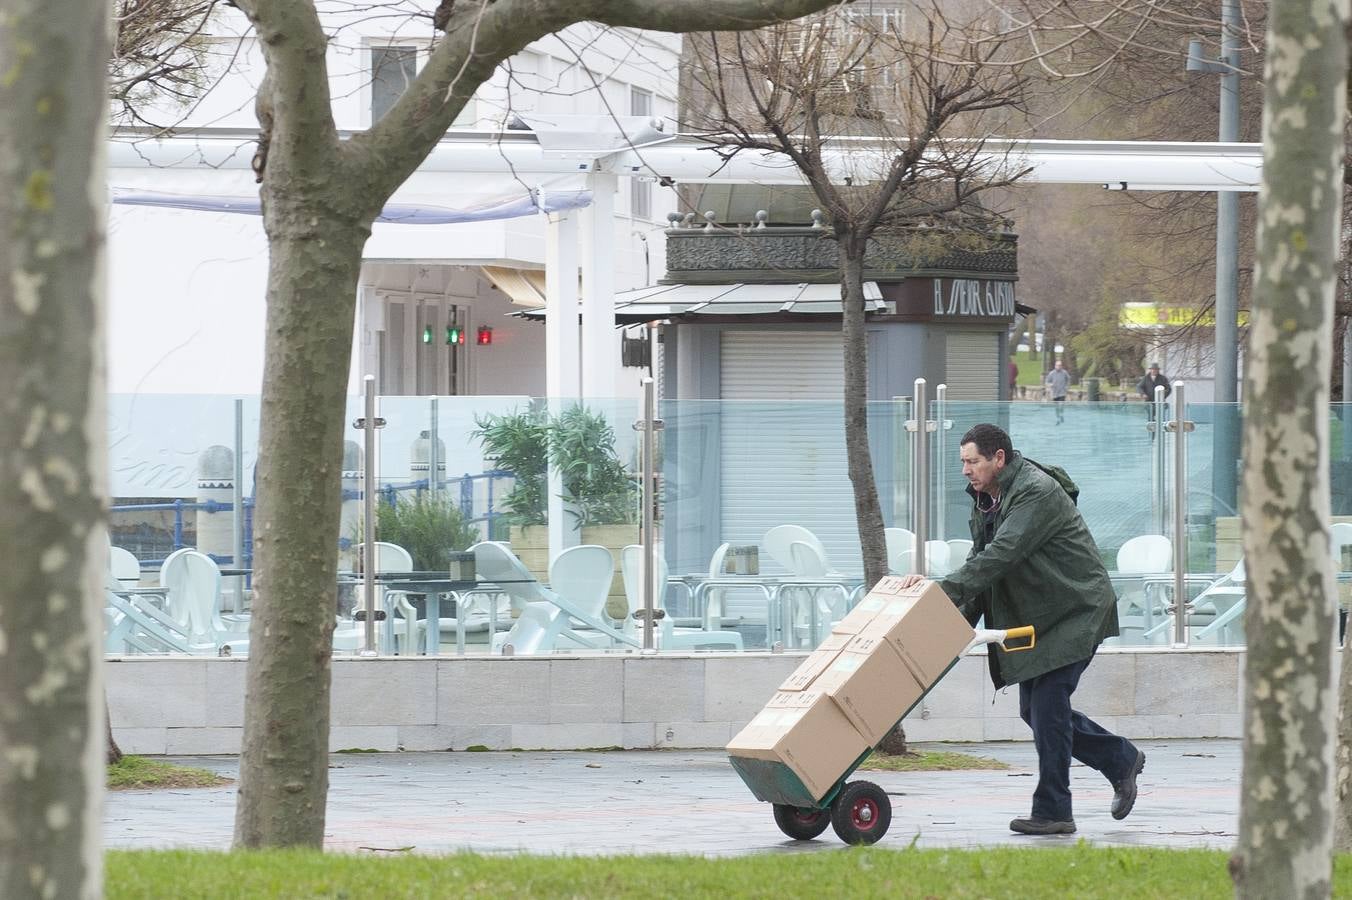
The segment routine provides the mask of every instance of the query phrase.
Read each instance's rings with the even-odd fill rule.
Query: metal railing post
[[[929,476],[928,463],[929,433],[927,383],[924,378],[917,378],[914,383],[913,407],[915,427],[912,447],[913,455],[914,491],[912,504],[912,528],[915,538],[915,546],[913,556],[913,570],[920,575],[927,574],[926,544],[929,530]]]
[[[1168,429],[1174,435],[1174,526],[1173,549],[1174,587],[1174,647],[1182,649],[1188,646],[1189,639],[1187,622],[1190,602],[1186,592],[1187,546],[1186,516],[1187,476],[1186,435],[1193,427],[1194,423],[1185,420],[1185,404],[1186,386],[1182,381],[1174,383],[1174,419],[1168,423]]]
[[[1162,535],[1166,534],[1167,514],[1167,490],[1166,486],[1167,456],[1163,437],[1165,426],[1165,389],[1162,385],[1155,388],[1152,403],[1152,418],[1150,425],[1152,436],[1152,493],[1153,517],[1156,533]]]
[[[655,536],[655,470],[656,464],[655,441],[657,431],[661,430],[662,423],[656,419],[654,378],[645,376],[641,381],[643,392],[643,417],[637,425],[641,432],[641,474],[642,484],[640,494],[642,504],[641,529],[642,562],[641,567],[643,609],[643,654],[654,654],[654,627],[656,602],[654,578],[656,545]]]
[[[428,480],[429,496],[434,502],[439,494],[439,468],[440,464],[438,447],[439,419],[438,398],[434,397],[430,400],[430,424],[428,448]]]
[[[234,399],[235,444],[233,482],[232,511],[232,552],[234,568],[245,568],[243,549],[244,545],[244,516],[242,475],[243,469],[242,457],[243,451],[243,399]],[[245,581],[243,577],[235,579],[235,587],[232,598],[232,610],[236,613],[243,613],[243,594]]]
[[[363,485],[363,525],[362,570],[363,603],[365,611],[365,624],[364,645],[360,656],[378,656],[376,641],[376,610],[374,577],[376,565],[375,530],[376,500],[376,428],[385,423],[376,416],[375,378],[372,374],[364,377],[364,415],[355,425],[363,430],[364,452],[362,481]]]
[[[941,540],[946,538],[946,466],[945,461],[947,453],[946,444],[946,432],[949,425],[946,416],[946,400],[947,384],[941,384],[936,387],[936,411],[935,456],[937,461],[936,484],[937,502],[935,506],[935,532]]]

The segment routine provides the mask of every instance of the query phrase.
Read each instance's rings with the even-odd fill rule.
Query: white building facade
[[[256,395],[262,387],[267,252],[261,216],[218,210],[256,203],[257,187],[248,164],[254,152],[254,94],[264,71],[260,47],[240,14],[226,9],[210,46],[214,83],[191,107],[153,109],[147,117],[174,125],[174,135],[148,165],[150,141],[127,129],[117,133],[108,175],[114,198],[109,220],[109,384],[111,393]],[[418,171],[391,200],[391,207],[482,214],[483,220],[451,224],[376,224],[364,252],[350,382],[354,394],[364,374],[374,375],[384,396],[545,395],[545,327],[507,314],[545,301],[546,216],[528,210],[514,218],[491,218],[482,210],[556,192],[607,191],[613,230],[603,249],[614,291],[647,285],[664,272],[663,231],[676,195],[648,180],[621,178],[588,183],[581,175],[512,175],[505,162],[499,175],[468,175],[452,171]],[[449,135],[482,139],[537,116],[580,115],[674,119],[680,37],[582,24],[536,42],[499,68],[460,114]],[[348,10],[324,12],[333,113],[340,132],[360,131],[379,119],[425,62],[432,45],[430,21]],[[603,381],[619,396],[634,395],[643,370],[619,368],[619,332],[615,332],[614,374]],[[210,159],[195,142],[208,142],[231,151]],[[165,206],[127,205],[127,198],[148,194]],[[172,208],[195,199],[202,209]]]

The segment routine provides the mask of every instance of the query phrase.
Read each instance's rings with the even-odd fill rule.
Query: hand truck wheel
[[[890,801],[887,795],[879,786],[867,781],[848,782],[832,804],[831,813],[831,824],[838,837],[847,844],[856,845],[873,844],[883,837],[889,828],[892,814]]]
[[[820,835],[831,823],[831,812],[826,809],[818,809],[780,804],[774,804],[774,818],[781,831],[789,837],[796,840],[811,840]]]

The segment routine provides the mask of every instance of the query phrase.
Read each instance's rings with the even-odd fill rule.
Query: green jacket
[[[992,541],[986,542],[983,515],[974,505],[970,522],[974,548],[963,566],[940,581],[944,590],[972,624],[984,614],[986,627],[1000,629],[1032,624],[1036,630],[1036,647],[1030,651],[1006,652],[993,645],[989,655],[992,680],[997,688],[1031,679],[1054,669],[1090,658],[1104,638],[1119,634],[1115,594],[1094,541],[1074,502],[1079,491],[1061,469],[1045,469],[1016,453],[998,476],[1002,496]],[[979,493],[969,486],[968,491],[976,501]]]

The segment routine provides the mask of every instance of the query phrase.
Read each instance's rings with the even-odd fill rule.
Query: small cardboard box
[[[859,638],[885,641],[892,646],[916,680],[927,687],[937,681],[972,639],[973,630],[937,583],[922,582],[912,590],[887,599],[884,605],[858,634]]]
[[[729,756],[776,762],[788,767],[815,801],[824,796],[841,776],[869,748],[864,738],[858,734],[836,704],[819,691],[778,692],[766,706],[727,746]],[[758,796],[774,796],[776,787],[768,784],[751,786]]]
[[[850,635],[831,634],[821,643],[779,687],[779,691],[802,691],[809,687],[813,681],[835,658],[838,652],[844,648],[850,639]]]
[[[820,692],[831,698],[870,746],[876,745],[922,695],[926,687],[918,681],[890,643],[884,637],[864,634],[853,637],[848,645],[811,685],[812,692]]]

